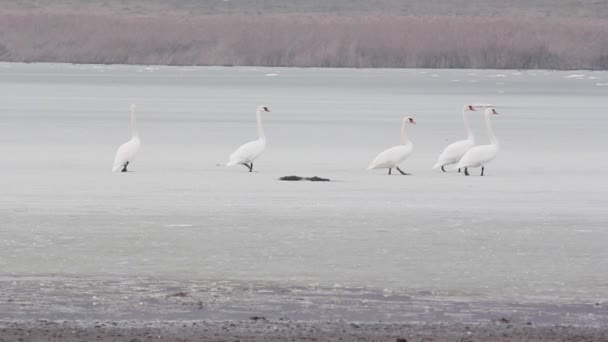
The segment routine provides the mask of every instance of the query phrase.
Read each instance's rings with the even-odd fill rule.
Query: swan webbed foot
[[[406,173],[402,171],[399,167],[396,166],[395,168],[403,175],[412,175],[407,173]]]
[[[392,168],[389,168],[388,171],[388,175],[391,175]]]
[[[129,163],[130,162],[126,162],[124,165],[122,170],[120,171],[123,172],[128,172],[127,167]]]
[[[240,164],[246,166],[249,170],[249,172],[252,172],[253,167],[253,163],[249,164],[250,163],[242,163]]]
[[[481,176],[484,176],[484,172],[485,168],[486,167],[482,166],[481,171]]]
[[[469,176],[468,168],[466,167],[465,166],[464,171],[465,176]]]
[[[441,169],[445,174],[446,170],[444,168],[444,166],[441,166]]]

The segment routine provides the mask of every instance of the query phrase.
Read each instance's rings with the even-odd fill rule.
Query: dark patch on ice
[[[284,176],[279,178],[279,180],[286,181],[300,181],[304,180],[313,181],[330,181],[330,179],[326,178],[322,178],[317,176],[309,177],[304,177],[293,175],[289,176]]]
[[[318,176],[314,176],[312,177],[306,178],[307,180],[312,181],[330,181],[330,179],[326,178],[316,177]]]
[[[170,295],[167,295],[167,297],[187,297],[188,295],[188,293],[181,291]]]
[[[504,317],[503,317],[499,319],[498,318],[497,323],[509,324],[511,323],[511,319]]]

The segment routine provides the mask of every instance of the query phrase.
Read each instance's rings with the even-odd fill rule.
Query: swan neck
[[[132,138],[139,138],[139,136],[136,123],[136,118],[135,111],[132,107],[131,112],[131,122]]]
[[[467,140],[474,140],[474,138],[473,133],[471,129],[469,120],[467,110],[466,108],[463,108],[462,113],[463,117],[463,121],[465,129],[467,136]]]
[[[401,130],[401,136],[403,144],[405,145],[409,143],[409,140],[407,136],[407,120],[403,120]]]
[[[491,122],[491,118],[492,114],[486,114],[485,121],[488,134],[491,144],[496,146],[498,145],[498,141],[495,135]]]
[[[265,139],[265,136],[263,128],[262,117],[262,110],[260,109],[258,109],[256,113],[257,120],[257,124],[258,134],[259,139]]]

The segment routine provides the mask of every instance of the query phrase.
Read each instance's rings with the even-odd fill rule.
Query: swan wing
[[[409,143],[411,144],[401,145],[392,147],[380,153],[370,164],[367,169],[387,168],[391,168],[397,165],[403,161],[412,153],[413,149],[413,144]]]
[[[458,163],[455,168],[471,167],[475,167],[482,166],[493,160],[496,156],[498,151],[497,147],[493,145],[480,145],[482,146],[477,146],[471,149],[462,157]]]
[[[258,139],[247,143],[241,146],[230,155],[229,160],[226,166],[232,166],[237,164],[254,162],[253,161],[261,155],[265,148],[265,140]]]
[[[440,155],[436,163],[432,168],[437,168],[442,166],[454,164],[459,162],[459,161],[464,155],[467,151],[474,147],[474,141],[470,140],[462,140],[453,143],[447,146]]]
[[[140,140],[136,138],[133,138],[119,147],[116,153],[113,167],[112,172],[116,172],[120,170],[127,162],[132,162],[140,147]]]

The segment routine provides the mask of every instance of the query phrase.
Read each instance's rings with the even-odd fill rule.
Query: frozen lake
[[[241,282],[266,282],[288,286],[322,286],[359,287],[458,298],[567,303],[608,300],[608,184],[607,180],[608,72],[574,71],[279,69],[262,68],[103,66],[4,63],[0,67],[0,275],[5,278],[40,277],[188,280],[231,280]],[[500,113],[493,122],[502,149],[497,159],[486,168],[487,177],[478,177],[479,169],[472,169],[473,176],[430,170],[437,156],[448,143],[465,138],[459,111],[464,103],[494,103]],[[363,171],[375,154],[399,142],[400,119],[406,114],[418,122],[409,131],[416,150],[402,167],[413,176],[385,175],[385,170]],[[264,103],[273,111],[264,116],[268,147],[251,174],[243,167],[224,168],[229,154],[239,145],[256,137],[255,108]],[[130,138],[129,106],[136,102],[143,148],[127,174],[110,173],[116,148]],[[278,182],[278,176],[292,175],[329,177],[334,183]],[[487,141],[481,113],[471,115],[479,144]]]

